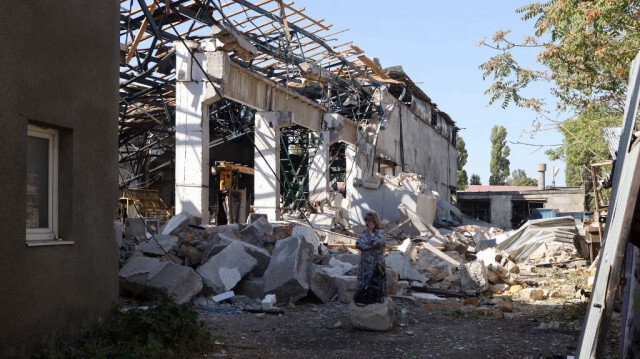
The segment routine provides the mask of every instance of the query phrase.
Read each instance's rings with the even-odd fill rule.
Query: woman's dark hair
[[[375,225],[375,229],[382,229],[382,225],[379,217],[375,212],[371,211],[366,214],[364,218],[365,222],[372,221]]]

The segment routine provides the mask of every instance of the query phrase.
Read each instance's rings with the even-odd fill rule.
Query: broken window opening
[[[517,229],[529,220],[533,218],[533,214],[534,209],[544,208],[544,201],[513,200],[512,201],[512,214],[511,221],[512,229]]]
[[[340,192],[346,199],[346,180],[348,172],[353,169],[346,169],[346,144],[338,141],[329,147],[329,174],[330,186],[333,191]]]
[[[280,181],[282,201],[281,211],[286,212],[297,212],[305,210],[309,205],[309,176],[310,158],[313,158],[317,149],[317,144],[310,140],[309,134],[311,131],[303,127],[294,125],[282,129],[280,135],[280,168],[281,172]]]
[[[209,181],[209,199],[211,216],[217,225],[233,223],[245,223],[254,199],[254,148],[252,139],[254,130],[256,110],[231,100],[225,99],[211,104],[209,111],[210,117],[210,142],[209,147],[211,170]]]
[[[491,205],[490,200],[459,200],[459,207],[462,213],[475,219],[483,221],[491,224]]]

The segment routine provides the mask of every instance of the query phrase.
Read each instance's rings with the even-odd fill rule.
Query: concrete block
[[[407,254],[410,254],[412,249],[412,243],[411,239],[407,238],[397,247],[397,251]]]
[[[462,263],[459,268],[462,288],[464,292],[471,294],[481,293],[486,291],[489,287],[489,282],[487,276],[487,270],[482,261],[472,261],[474,262]]]
[[[326,304],[326,303],[330,302],[334,295],[336,294],[337,290],[334,278],[331,274],[327,273],[322,266],[313,265],[309,283],[309,290],[321,301]]]
[[[119,276],[122,282],[123,279],[129,282],[139,282],[143,283],[149,278],[150,274],[154,274],[162,269],[167,263],[161,262],[158,260],[153,258],[138,256],[140,257],[134,257],[125,264],[121,269],[119,273]]]
[[[221,293],[231,290],[242,278],[253,270],[257,264],[257,260],[245,252],[244,246],[237,242],[232,242],[216,255],[211,257],[206,263],[197,268],[197,272],[203,279],[204,283],[216,293]]]
[[[360,254],[344,253],[340,254],[335,254],[334,257],[336,260],[349,263],[355,266],[358,266],[360,258]]]
[[[353,296],[357,287],[357,276],[340,276],[334,278],[335,284],[337,290],[338,300],[343,303],[353,303]]]
[[[170,218],[168,222],[164,226],[162,230],[161,234],[166,235],[170,235],[177,234],[180,229],[191,224],[195,224],[195,222],[190,215],[186,212],[182,212]]]
[[[478,260],[482,260],[485,265],[485,266],[489,266],[492,264],[496,263],[496,249],[494,248],[486,248],[488,249],[481,250],[476,253],[476,257]]]
[[[438,198],[436,195],[430,194],[418,194],[416,208],[416,212],[420,217],[424,218],[427,223],[432,224],[435,216]]]
[[[235,295],[234,291],[229,291],[211,297],[211,300],[217,303],[233,297],[235,296]]]
[[[276,303],[276,295],[274,294],[269,294],[264,297],[261,302],[261,306],[263,310],[269,310],[273,309]]]
[[[203,287],[202,279],[194,272],[192,268],[172,263],[168,263],[162,270],[151,277],[148,284],[151,288],[157,288],[165,296],[172,299],[176,302],[180,304],[187,302],[201,291]]]
[[[188,244],[182,244],[178,250],[178,256],[185,259],[185,265],[193,266],[197,266],[201,264],[201,261],[203,256],[203,252],[197,248]]]
[[[171,236],[165,235],[155,234],[148,240],[136,246],[136,250],[139,251],[148,256],[161,256],[165,255],[173,250],[177,245],[178,241],[178,237]]]
[[[265,236],[273,234],[273,229],[270,223],[264,218],[260,218],[248,225],[239,232],[240,238],[243,241],[250,244],[262,247],[264,247],[265,243]]]
[[[179,303],[184,303],[190,300],[194,296],[199,293],[202,288],[202,281],[191,268],[167,262],[161,262],[155,258],[143,257],[133,257],[120,271],[120,286],[122,291],[144,299],[149,299],[159,296],[172,299]]]
[[[399,289],[399,278],[398,273],[393,270],[394,269],[386,268],[385,272],[386,274],[386,278],[387,294],[390,295],[396,295]]]
[[[306,240],[298,236],[293,236],[277,241],[270,263],[264,274],[265,284],[265,292],[272,294],[276,294],[279,304],[285,304],[296,301],[307,295],[309,287],[309,279],[311,268],[311,261],[313,253],[313,248]]]
[[[353,327],[365,330],[374,331],[388,331],[392,329],[395,318],[395,304],[391,298],[386,297],[383,303],[377,303],[364,306],[359,306],[354,303],[351,303],[348,309],[348,315]]]
[[[324,267],[324,270],[328,273],[333,276],[342,276],[356,268],[356,266],[350,263],[340,261],[332,257],[329,261],[328,266]]]
[[[328,252],[325,247],[321,243],[318,235],[314,229],[310,227],[306,226],[295,226],[292,230],[292,236],[299,236],[301,237],[312,246],[314,255],[318,255],[327,254]]]
[[[214,239],[211,241],[207,241],[209,246],[204,256],[207,259],[218,254],[225,248],[232,243],[236,243],[242,246],[246,253],[255,258],[257,262],[255,267],[252,272],[252,274],[259,277],[263,275],[267,268],[270,262],[271,256],[267,250],[261,247],[250,244],[221,232],[214,235]]]
[[[258,49],[240,34],[232,26],[228,26],[221,24],[215,24],[211,27],[212,31],[212,37],[216,39],[216,48],[229,52],[233,51],[237,56],[246,61],[249,61],[256,57],[259,53]]]
[[[259,299],[265,297],[264,284],[264,278],[260,277],[251,277],[251,276],[241,280],[234,289],[234,292],[239,295],[243,295],[255,299]]]
[[[216,241],[216,235],[220,233],[224,234],[235,239],[239,239],[239,234],[240,228],[239,224],[235,223],[234,224],[220,225],[207,228],[203,233],[203,239],[210,241]]]
[[[452,275],[456,268],[453,264],[445,260],[428,249],[422,249],[417,255],[415,264],[416,268],[429,272],[431,279],[441,279]],[[460,262],[460,256],[458,252],[450,251],[444,253],[456,261]]]
[[[426,282],[430,279],[422,274],[416,269],[411,266],[410,260],[410,256],[401,252],[390,252],[387,256],[385,260],[386,266],[392,269],[398,273],[400,279],[404,279],[413,281]]]

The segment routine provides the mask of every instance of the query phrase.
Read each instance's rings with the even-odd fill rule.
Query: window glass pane
[[[49,228],[49,143],[50,139],[28,136],[27,149],[27,228]]]

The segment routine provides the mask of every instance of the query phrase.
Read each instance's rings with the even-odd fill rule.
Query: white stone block
[[[273,309],[276,303],[277,299],[277,298],[275,294],[267,294],[261,302],[262,309],[265,310],[269,310]]]
[[[386,297],[383,303],[377,303],[364,306],[359,306],[354,303],[350,304],[348,311],[348,315],[352,325],[356,328],[373,331],[388,331],[392,329],[395,318],[395,304],[391,298]]]
[[[235,295],[234,291],[229,291],[211,297],[211,301],[212,300],[217,303],[230,298],[234,297]]]

